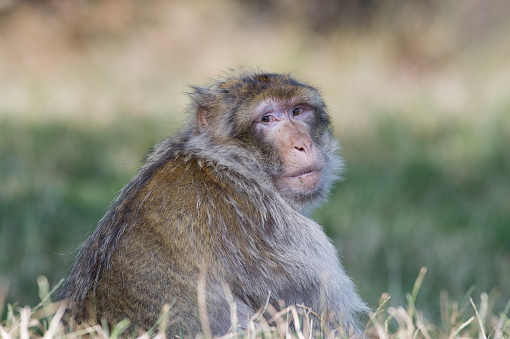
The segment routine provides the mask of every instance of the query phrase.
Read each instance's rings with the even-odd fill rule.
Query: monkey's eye
[[[303,107],[298,106],[298,107],[293,108],[293,112],[292,110],[293,116],[296,116],[302,114],[304,111]]]
[[[266,115],[262,117],[261,121],[264,123],[269,123],[274,121],[275,120],[273,116],[269,115]]]

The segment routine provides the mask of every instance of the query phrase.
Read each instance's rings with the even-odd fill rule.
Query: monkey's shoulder
[[[195,218],[200,218],[214,214],[228,214],[237,211],[246,218],[246,214],[251,215],[254,209],[253,200],[263,200],[266,193],[256,182],[239,178],[243,175],[231,170],[225,166],[218,166],[213,163],[205,161],[199,158],[177,157],[157,166],[148,173],[142,173],[143,181],[139,182],[134,181],[127,186],[125,190],[131,192],[125,199],[121,199],[118,209],[128,209],[139,214],[164,215],[166,220],[187,216]],[[135,188],[130,190],[130,186]]]
[[[157,166],[146,179],[142,185],[140,185],[136,196],[145,198],[149,197],[153,200],[159,198],[174,201],[180,201],[187,198],[194,200],[197,198],[201,200],[208,196],[212,198],[220,198],[233,197],[240,200],[247,199],[246,194],[250,194],[250,196],[267,194],[260,184],[251,178],[247,178],[245,174],[224,165],[216,163],[207,159],[185,156],[177,157]]]

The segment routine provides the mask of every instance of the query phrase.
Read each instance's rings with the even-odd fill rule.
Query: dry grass
[[[460,306],[443,295],[441,308],[442,324],[430,324],[415,306],[415,300],[426,272],[423,267],[411,294],[407,295],[408,301],[407,306],[388,307],[389,295],[384,293],[380,300],[379,307],[369,315],[363,338],[390,338],[409,339],[424,338],[465,339],[472,338],[485,339],[490,338],[501,339],[510,337],[510,302],[502,314],[492,315],[487,295],[482,293],[478,306],[470,297],[468,303]],[[42,301],[36,306],[32,308],[28,306],[22,307],[8,305],[6,318],[0,325],[0,337],[4,339],[53,338],[115,338],[119,337],[148,338],[166,338],[165,331],[170,307],[163,308],[161,320],[148,332],[132,334],[125,331],[129,326],[129,320],[122,321],[111,329],[105,324],[81,325],[73,328],[65,327],[61,321],[65,311],[65,305],[61,302],[52,302],[50,297],[53,292],[48,290],[48,281],[43,277],[39,277],[38,282]],[[315,316],[312,311],[303,306],[290,306],[278,311],[265,309],[273,315],[271,325],[258,312],[249,320],[248,329],[233,328],[224,338],[276,338],[280,339],[337,338],[346,338],[342,330],[317,332],[313,332]],[[198,338],[210,338],[210,335],[199,334]],[[0,298],[4,296],[5,288],[0,291]],[[235,312],[235,304],[230,309]],[[232,320],[236,322],[235,315]]]

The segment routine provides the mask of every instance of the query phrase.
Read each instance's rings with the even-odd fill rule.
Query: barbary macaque
[[[248,318],[268,304],[278,310],[283,305],[304,305],[323,317],[331,328],[339,327],[347,333],[359,332],[357,320],[368,310],[339,261],[336,250],[319,225],[305,215],[325,199],[342,166],[342,161],[337,154],[339,144],[332,138],[331,123],[321,96],[315,88],[287,75],[248,70],[235,70],[201,87],[193,87],[189,107],[190,121],[181,132],[155,146],[138,174],[126,185],[100,222],[96,230],[84,243],[63,287],[61,297],[68,300],[69,316],[78,322],[106,320],[113,325],[127,317],[135,329],[148,330],[156,323],[165,304],[171,305],[168,335],[194,335],[202,331],[199,306],[199,283],[203,282],[206,313],[212,335],[225,335],[232,326],[227,286],[235,303],[240,327],[247,328]]]

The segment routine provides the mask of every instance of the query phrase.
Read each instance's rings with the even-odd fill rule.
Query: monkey
[[[171,305],[167,331],[169,335],[194,336],[204,330],[203,316],[209,321],[210,335],[224,335],[235,326],[247,328],[249,318],[268,305],[278,310],[284,305],[304,305],[320,316],[325,314],[328,326],[343,328],[348,333],[361,333],[358,320],[369,310],[341,265],[335,248],[320,226],[308,217],[309,213],[324,201],[342,169],[343,161],[338,154],[339,144],[333,137],[331,122],[319,90],[290,75],[243,68],[232,70],[202,86],[192,86],[188,111],[189,121],[180,132],[154,146],[141,169],[121,191],[88,239],[82,244],[74,264],[64,282],[60,297],[67,300],[69,318],[79,323],[106,320],[110,325],[129,318],[133,329],[147,331],[157,322],[164,304]],[[235,302],[238,324],[231,324],[230,301]]]

